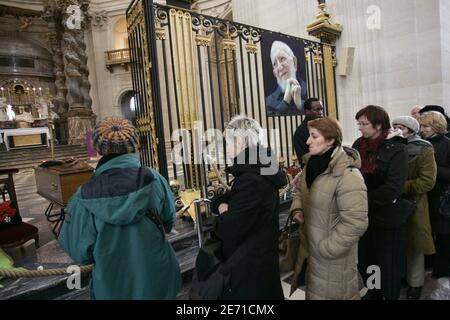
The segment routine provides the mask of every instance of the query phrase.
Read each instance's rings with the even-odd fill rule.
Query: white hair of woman
[[[275,153],[271,152],[261,152],[257,146],[266,147],[264,141],[264,132],[262,127],[256,120],[244,115],[239,115],[232,118],[225,129],[225,134],[227,146],[227,154],[230,159],[236,159],[238,164],[245,164],[243,163],[253,164],[260,163],[267,166],[260,170],[262,175],[274,175],[278,170],[278,164]],[[242,151],[247,148],[250,149],[247,155]]]
[[[226,136],[229,138],[234,138],[243,142],[244,142],[245,147],[254,147],[262,143],[263,135],[263,130],[260,124],[255,120],[245,115],[239,115],[232,118],[226,127]]]

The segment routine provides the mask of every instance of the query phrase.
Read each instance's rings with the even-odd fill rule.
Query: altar
[[[0,143],[4,143],[8,152],[11,149],[31,147],[42,146],[49,146],[49,141],[51,138],[50,133],[48,127],[36,127],[34,128],[28,128],[6,129],[0,129]]]

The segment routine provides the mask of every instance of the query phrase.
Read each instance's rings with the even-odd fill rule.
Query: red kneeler
[[[8,195],[9,201],[15,204],[15,207],[17,211],[18,219],[17,224],[16,224],[1,228],[0,233],[0,248],[10,248],[22,245],[33,238],[37,249],[39,246],[39,241],[38,228],[30,224],[21,221],[18,207],[13,178],[13,174],[18,172],[18,169],[0,169],[0,175],[7,175],[7,178],[0,178],[0,191],[1,195],[0,200],[0,204],[6,200],[6,195]]]

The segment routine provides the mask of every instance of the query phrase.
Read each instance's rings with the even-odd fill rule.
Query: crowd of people
[[[292,205],[291,212],[299,223],[304,224],[305,240],[302,244],[308,255],[298,259],[297,264],[306,262],[306,299],[359,299],[361,286],[355,285],[358,273],[369,289],[363,299],[371,300],[382,299],[394,300],[399,298],[403,278],[408,284],[407,299],[419,299],[424,282],[426,263],[432,267],[432,277],[450,277],[450,217],[441,212],[442,195],[448,190],[450,182],[450,140],[447,136],[449,120],[441,106],[427,106],[423,108],[413,108],[411,115],[394,118],[392,122],[384,109],[377,106],[368,106],[357,113],[355,118],[362,136],[353,143],[353,149],[345,148],[348,167],[357,173],[346,173],[345,169],[338,172],[335,167],[341,153],[334,137],[326,132],[333,128],[337,136],[343,135],[340,127],[325,123],[332,121],[316,113],[311,119],[311,103],[321,104],[316,98],[305,102],[306,121],[298,128],[294,136],[294,147],[305,168],[297,186],[298,191]],[[378,267],[381,273],[380,285],[368,286],[372,266]],[[317,136],[326,144],[317,154]],[[330,190],[328,180],[339,180]],[[320,122],[324,122],[321,130],[316,128]],[[309,130],[309,136],[304,134],[306,125]],[[347,188],[345,180],[351,180]],[[297,271],[295,277],[302,276]]]
[[[304,104],[306,117],[293,136],[294,149],[303,169],[295,183],[296,190],[290,212],[300,226],[301,238],[293,283],[299,283],[298,278],[304,276],[306,283],[306,299],[359,299],[362,286],[369,288],[363,299],[399,299],[403,278],[408,283],[408,299],[419,299],[424,282],[426,266],[432,266],[432,277],[450,277],[450,216],[442,212],[441,202],[450,185],[450,158],[449,119],[441,106],[414,107],[410,116],[395,117],[392,121],[382,107],[370,105],[360,110],[355,116],[361,136],[349,147],[343,145],[343,133],[339,121],[323,116],[323,107],[320,99],[310,98]],[[139,143],[135,128],[126,120],[111,117],[96,126],[93,138],[94,145],[102,157],[91,180],[80,188],[68,203],[68,214],[61,231],[59,242],[74,260],[82,264],[95,263],[91,284],[91,297],[97,299],[174,299],[181,287],[180,269],[173,249],[165,238],[165,232],[170,232],[175,220],[174,200],[166,180],[151,168],[141,166],[137,154]],[[217,297],[221,299],[283,299],[278,258],[279,212],[279,190],[288,183],[282,169],[263,171],[274,164],[266,162],[273,152],[262,144],[263,130],[257,120],[241,115],[235,117],[226,125],[225,136],[227,155],[234,163],[226,169],[234,178],[230,191],[212,200],[211,209],[216,216],[213,233],[221,244],[216,253],[218,259],[227,262],[239,250],[241,257],[229,270],[227,290]],[[380,281],[370,284],[371,271],[374,266],[380,271]]]

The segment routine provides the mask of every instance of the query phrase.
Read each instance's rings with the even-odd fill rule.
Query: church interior
[[[243,113],[257,120],[268,133],[266,139],[270,147],[276,151],[280,167],[288,176],[288,183],[280,192],[279,227],[286,227],[295,188],[291,183],[301,171],[293,140],[294,132],[306,117],[294,108],[291,114],[272,114],[267,105],[277,84],[272,65],[269,39],[280,39],[290,45],[296,55],[295,72],[304,91],[298,99],[317,97],[322,102],[324,115],[339,120],[342,125],[343,144],[349,146],[360,136],[354,114],[367,105],[382,105],[392,118],[409,114],[413,106],[440,105],[449,115],[450,95],[450,25],[445,17],[450,14],[450,3],[446,0],[282,0],[0,0],[0,216],[15,226],[0,226],[0,270],[10,271],[4,275],[0,272],[0,300],[16,299],[33,300],[90,300],[90,268],[83,269],[77,288],[69,288],[67,267],[77,263],[60,247],[57,240],[66,215],[68,202],[77,189],[91,178],[101,157],[92,144],[94,127],[106,117],[115,116],[129,120],[136,128],[140,141],[139,159],[143,165],[153,167],[168,181],[175,200],[176,218],[173,229],[167,236],[179,262],[183,284],[176,300],[188,300],[199,244],[214,225],[209,203],[213,197],[227,192],[232,182],[225,156],[222,132],[233,117]],[[427,269],[421,300],[450,300],[449,278],[434,279]],[[305,286],[301,286],[290,294],[293,270],[281,270],[280,279],[286,300],[305,300]],[[187,153],[177,154],[180,146],[189,152],[189,163],[181,160]],[[198,133],[207,135],[206,141],[196,139]],[[402,286],[401,299],[406,299],[406,286]]]

